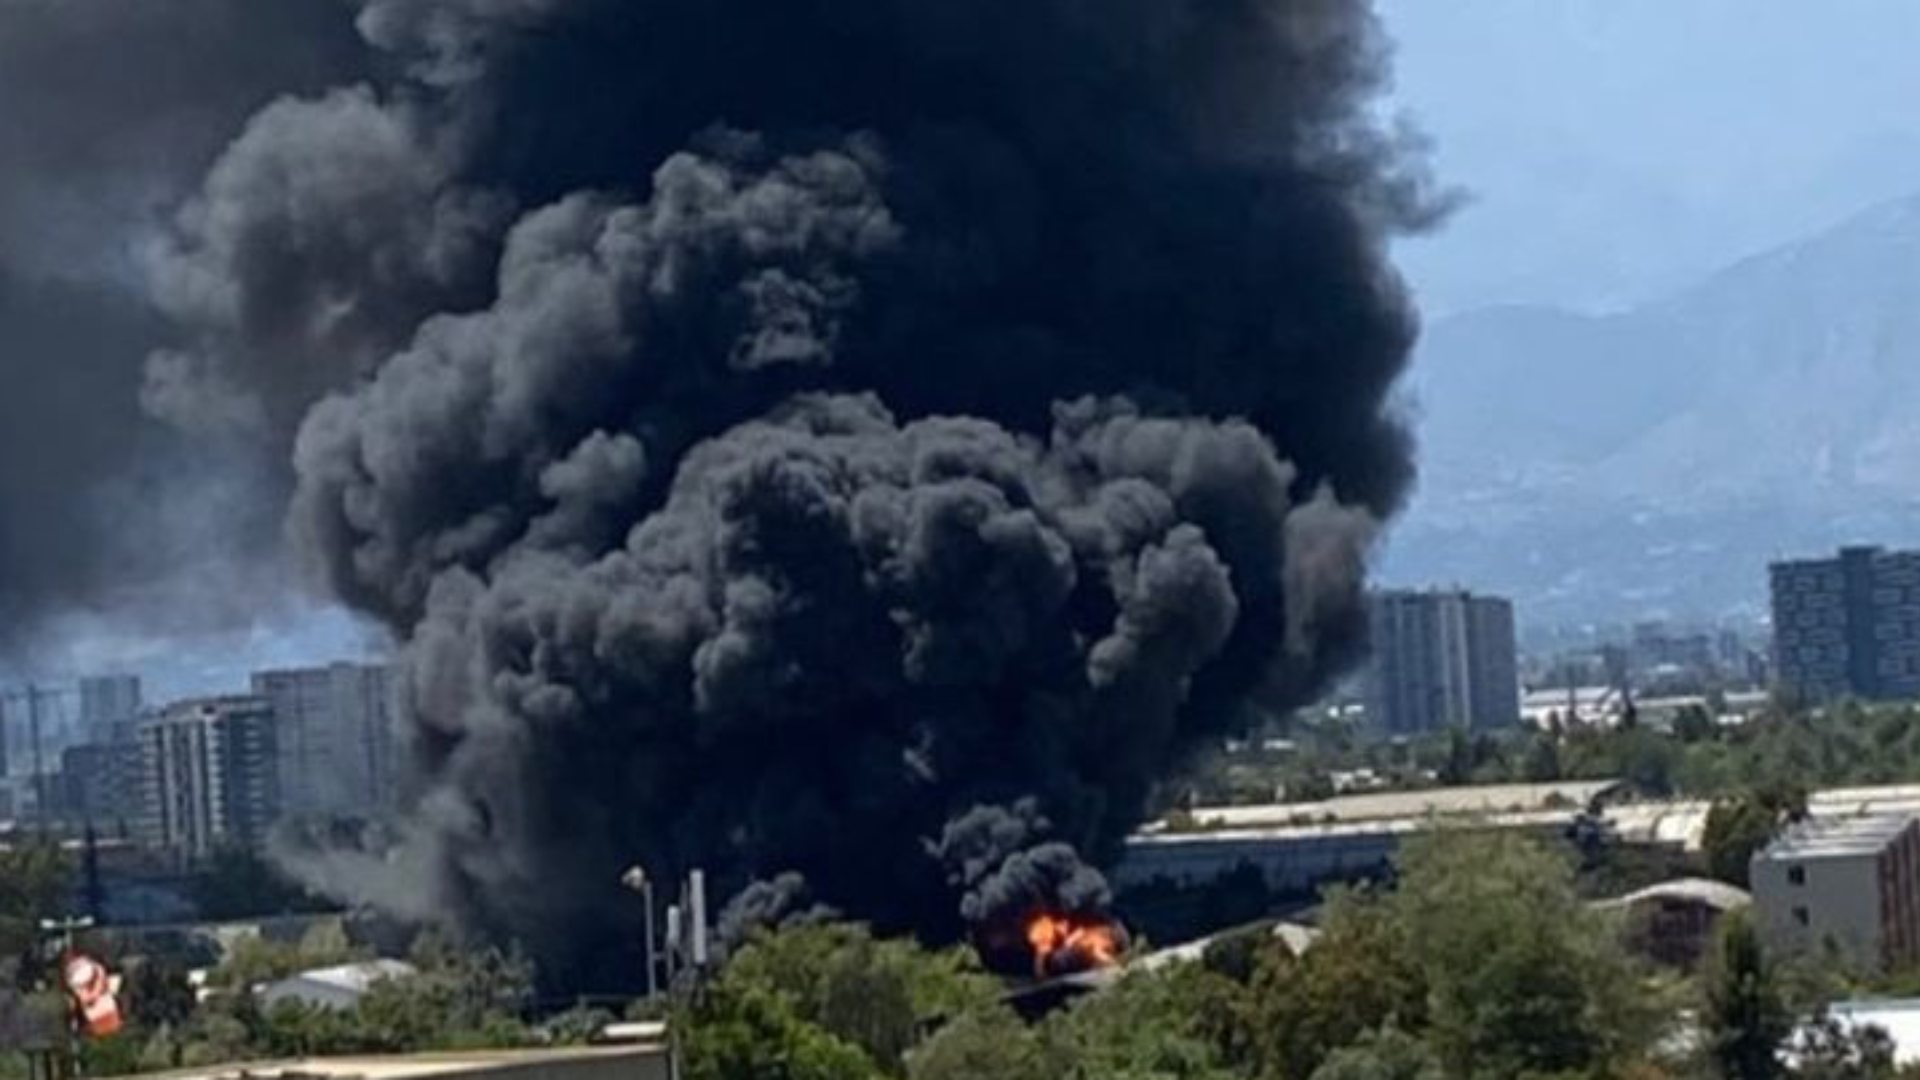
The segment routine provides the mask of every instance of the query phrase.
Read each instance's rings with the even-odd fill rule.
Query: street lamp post
[[[75,943],[74,936],[76,931],[88,929],[94,925],[94,920],[88,916],[64,917],[60,919],[40,919],[39,926],[43,933],[62,936],[63,951],[69,954],[73,952]]]
[[[655,949],[654,904],[651,882],[642,867],[636,864],[623,873],[621,879],[622,885],[642,895],[644,910],[644,946],[647,996],[650,1001],[657,996],[657,983]]]

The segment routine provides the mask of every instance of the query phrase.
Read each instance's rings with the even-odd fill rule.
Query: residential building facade
[[[270,703],[258,697],[223,697],[185,701],[169,706],[142,723],[139,730],[142,789],[141,840],[172,852],[183,864],[200,861],[226,845],[257,847],[279,810],[274,717]]]
[[[1365,679],[1368,717],[1373,728],[1386,734],[1411,734],[1455,727],[1478,729],[1510,726],[1518,722],[1520,702],[1513,608],[1508,600],[1458,590],[1377,592],[1370,600],[1371,664]]]
[[[80,723],[82,741],[102,745],[111,742],[116,728],[135,722],[140,715],[142,704],[141,681],[136,675],[111,675],[82,678],[79,683]]]
[[[1920,818],[1903,811],[1879,814],[1818,816],[1794,825],[1753,856],[1750,865],[1751,890],[1766,936],[1777,946],[1788,949],[1834,949],[1862,966],[1896,968],[1911,965],[1920,955]]]
[[[1920,697],[1920,551],[1896,552],[1874,547],[1843,548],[1835,558],[1778,562],[1769,567],[1777,669],[1780,685],[1810,700],[1827,700],[1848,695],[1880,700]]]
[[[277,727],[276,758],[282,809],[287,814],[306,817],[363,816],[392,804],[396,785],[396,748],[392,680],[385,666],[340,663],[325,667],[261,672],[252,677],[254,695],[270,703]]]

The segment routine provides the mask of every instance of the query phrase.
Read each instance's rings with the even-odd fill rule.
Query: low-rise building
[[[1560,832],[1621,787],[1618,780],[1472,786],[1346,796],[1315,802],[1193,809],[1178,826],[1161,823],[1145,827],[1129,839],[1112,877],[1122,887],[1146,886],[1156,882],[1179,887],[1202,886],[1246,866],[1258,871],[1267,888],[1282,893],[1307,893],[1328,883],[1384,875],[1402,838],[1449,822]]]
[[[1544,687],[1528,690],[1523,694],[1520,709],[1524,724],[1541,731],[1578,727],[1611,727],[1617,724],[1625,708],[1625,699],[1617,687],[1608,685],[1589,685],[1572,687]]]
[[[1771,942],[1789,948],[1833,948],[1862,966],[1904,966],[1920,956],[1920,818],[1907,810],[1856,816],[1816,816],[1792,826],[1750,860],[1750,882],[1762,925]]]
[[[405,978],[418,973],[413,965],[395,959],[378,958],[370,960],[303,971],[260,987],[256,994],[263,1007],[269,1009],[285,1001],[292,1001],[312,1008],[343,1010],[354,1008],[370,989],[379,982]]]
[[[1638,952],[1659,963],[1689,968],[1701,961],[1722,919],[1730,912],[1747,908],[1751,903],[1750,893],[1714,880],[1685,878],[1662,882],[1595,905],[1603,910],[1617,911],[1626,917],[1626,942]]]

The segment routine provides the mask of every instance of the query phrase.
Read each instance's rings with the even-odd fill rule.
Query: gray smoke
[[[524,940],[565,980],[631,917],[615,880],[634,861],[660,881],[697,864],[746,895],[741,917],[814,903],[940,938],[1007,926],[1042,906],[1093,912],[1109,901],[1097,870],[1140,817],[1157,777],[1193,748],[1312,699],[1356,654],[1367,547],[1411,482],[1409,440],[1386,406],[1415,329],[1383,244],[1438,213],[1417,165],[1370,118],[1385,53],[1371,12],[1353,0],[1031,0],[950,7],[903,0],[364,0],[356,19],[382,77],[266,107],[246,125],[158,250],[158,297],[183,339],[149,365],[149,402],[174,419],[250,427],[293,442],[292,538],[336,594],[401,635],[424,790],[417,811],[385,851],[315,850],[299,858],[338,893]]]
[[[286,464],[230,452],[193,432],[174,432],[142,414],[139,402],[144,357],[167,341],[168,329],[148,307],[140,268],[142,231],[160,210],[189,192],[240,121],[278,93],[322,87],[352,71],[364,52],[332,0],[172,0],[165,4],[126,4],[112,0],[12,0],[0,8],[0,381],[0,659],[13,660],[47,643],[48,621],[77,610],[102,610],[183,631],[219,625],[251,611],[275,559]],[[217,567],[223,587],[204,588]]]

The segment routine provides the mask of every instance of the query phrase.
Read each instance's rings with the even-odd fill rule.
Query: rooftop
[[[662,1054],[659,1046],[619,1046],[505,1051],[486,1051],[295,1059],[268,1062],[232,1063],[149,1075],[155,1080],[314,1080],[334,1077],[343,1080],[421,1080],[425,1078],[480,1075],[500,1072],[594,1064],[599,1058],[614,1062],[630,1060],[637,1066]]]
[[[1877,999],[1833,1002],[1828,1011],[1845,1029],[1856,1030],[1865,1027],[1877,1027],[1887,1032],[1894,1043],[1895,1066],[1908,1066],[1920,1060],[1920,999]]]
[[[1755,858],[1772,860],[1789,859],[1800,860],[1870,854],[1881,850],[1914,821],[1914,815],[1907,810],[1859,815],[1818,815],[1790,826]]]
[[[334,988],[355,993],[363,993],[380,980],[402,978],[416,974],[418,970],[411,964],[394,959],[379,958],[371,960],[301,971],[276,982],[274,986],[302,983]]]
[[[1203,829],[1255,829],[1304,824],[1345,824],[1428,817],[1472,816],[1580,809],[1619,786],[1617,779],[1530,784],[1508,784],[1439,788],[1419,791],[1353,794],[1314,802],[1195,808],[1191,815]]]
[[[1745,890],[1714,880],[1695,878],[1682,878],[1655,884],[1613,899],[1601,902],[1598,906],[1606,908],[1631,907],[1650,900],[1689,901],[1700,903],[1720,911],[1730,911],[1745,907],[1751,903],[1751,896]]]

